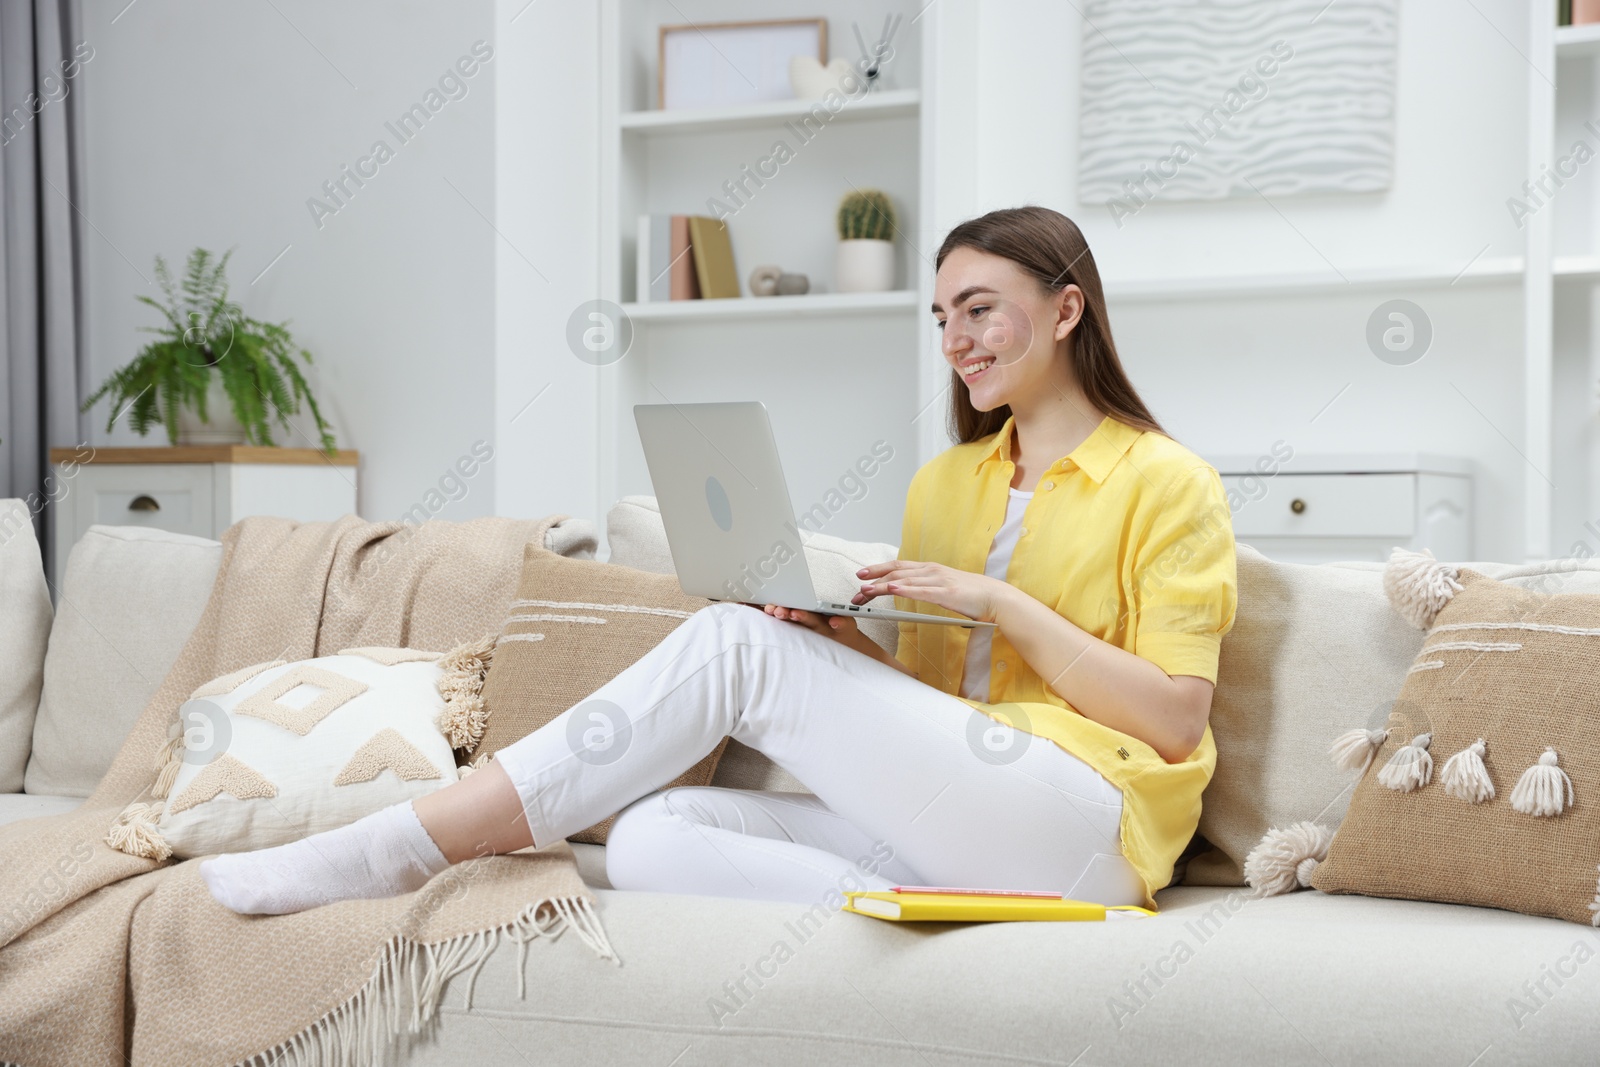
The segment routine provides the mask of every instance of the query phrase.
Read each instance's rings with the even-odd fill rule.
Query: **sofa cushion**
[[[657,574],[674,574],[675,570],[656,499],[652,496],[635,495],[622,497],[606,513],[606,531],[609,562]]]
[[[1337,825],[1349,801],[1350,775],[1331,764],[1326,751],[1334,736],[1352,727],[1383,723],[1422,637],[1390,608],[1382,587],[1381,563],[1303,565],[1275,562],[1244,544],[1237,546],[1238,603],[1233,630],[1223,639],[1210,720],[1218,755],[1214,775],[1203,794],[1199,831],[1212,848],[1190,858],[1183,884],[1243,886],[1243,859],[1269,828],[1307,819]]]
[[[42,684],[44,659],[52,618],[50,599],[30,510],[21,500],[0,500],[0,793],[13,793],[22,789]]]
[[[594,843],[580,842],[568,842],[575,856],[580,877],[590,888],[612,889],[606,869],[606,846]]]
[[[1216,771],[1203,796],[1199,832],[1208,847],[1189,859],[1184,885],[1243,886],[1243,860],[1268,830],[1304,820],[1337,827],[1349,806],[1354,776],[1334,766],[1327,751],[1333,739],[1353,727],[1384,728],[1423,636],[1390,607],[1383,589],[1383,565],[1377,561],[1304,565],[1272,561],[1243,543],[1238,548],[1239,605],[1233,630],[1224,639],[1210,721],[1218,751]],[[1600,591],[1600,562],[1567,559],[1535,564],[1472,563],[1472,569],[1523,588],[1548,591]]]
[[[0,825],[26,819],[66,813],[76,809],[83,804],[82,798],[41,795],[37,796],[25,793],[0,794]]]
[[[153,529],[92,525],[70,553],[44,663],[44,681],[24,784],[28,793],[86,797],[100,780],[132,726],[167,673],[197,623],[208,600],[221,557],[221,544],[215,541]]]
[[[601,890],[596,894],[601,920],[624,966],[602,968],[575,938],[529,949],[523,962],[514,941],[505,938],[475,977],[455,976],[443,993],[440,1030],[412,1047],[405,1061],[416,1066],[523,1063],[514,1050],[539,1049],[539,1063],[616,1063],[830,1064],[911,1067],[964,1063],[1140,1064],[1469,1063],[1494,1044],[1480,1063],[1575,1063],[1592,1061],[1596,1031],[1586,971],[1600,968],[1589,940],[1566,923],[1473,907],[1303,893],[1254,900],[1243,890],[1179,886],[1157,893],[1158,917],[1113,923],[895,924],[802,904]],[[519,968],[526,971],[527,997],[518,998]]]

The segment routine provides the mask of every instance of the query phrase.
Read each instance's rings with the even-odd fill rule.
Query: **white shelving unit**
[[[1600,54],[1600,23],[1577,26],[1557,27],[1555,40],[1558,56],[1563,59],[1581,57],[1592,57]]]
[[[1117,280],[1109,277],[1102,282],[1109,302],[1155,302],[1210,297],[1247,297],[1280,295],[1391,291],[1398,286],[1429,288],[1513,282],[1522,279],[1526,266],[1521,256],[1477,260],[1464,266],[1455,264],[1418,264],[1405,268],[1361,271],[1301,273],[1288,272],[1271,275],[1221,275],[1209,278]],[[1564,265],[1575,272],[1600,266],[1600,260],[1594,263],[1573,259]]]
[[[891,290],[871,293],[812,293],[796,296],[685,301],[662,301],[624,304],[623,308],[635,323],[658,321],[712,321],[745,318],[779,318],[805,316],[869,314],[908,309],[916,304],[917,290]]]
[[[1568,555],[1573,543],[1551,531],[1580,531],[1600,506],[1600,320],[1596,315],[1596,283],[1600,281],[1600,178],[1592,161],[1567,176],[1545,207],[1527,219],[1527,265],[1525,283],[1527,362],[1527,460],[1549,477],[1529,476],[1528,555]],[[1600,150],[1600,137],[1587,125],[1600,109],[1600,24],[1556,27],[1555,1],[1531,4],[1529,97],[1530,124],[1528,167],[1529,177],[1544,175],[1581,140],[1593,151]]]
[[[651,491],[631,409],[637,403],[760,399],[770,410],[794,504],[804,513],[881,437],[896,453],[865,496],[839,512],[826,530],[841,536],[897,541],[905,489],[926,448],[917,419],[933,398],[919,360],[937,358],[926,311],[931,288],[926,210],[932,199],[926,157],[927,39],[937,13],[921,15],[882,0],[770,5],[755,13],[737,0],[602,0],[599,190],[601,297],[621,306],[633,328],[632,348],[617,362],[597,368],[599,499]],[[829,57],[858,58],[852,21],[872,40],[890,11],[904,15],[879,86],[819,120],[815,101],[788,100],[709,109],[661,111],[657,99],[657,27],[759,18],[827,17]],[[768,263],[808,275],[812,287],[806,295],[640,303],[634,290],[637,216],[652,213],[720,215],[728,226],[742,293],[752,267]],[[853,187],[886,190],[899,211],[897,290],[843,294],[832,291],[836,204]],[[782,139],[791,157],[776,167],[759,165]]]
[[[800,119],[808,115],[814,105],[814,101],[789,100],[712,109],[662,111],[658,109],[630,111],[618,115],[618,126],[623,130],[655,134],[693,133],[723,130],[769,129],[786,121]],[[831,120],[847,122],[916,116],[922,94],[917,90],[879,90],[844,107]]]

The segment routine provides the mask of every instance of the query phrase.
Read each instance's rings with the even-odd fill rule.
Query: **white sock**
[[[200,863],[200,873],[215,900],[241,914],[284,914],[349,899],[386,897],[413,891],[450,865],[417,817],[410,801],[368,815],[350,824],[277,847],[244,853],[226,854]]]

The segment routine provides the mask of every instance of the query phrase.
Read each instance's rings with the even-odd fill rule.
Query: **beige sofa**
[[[461,979],[448,986],[436,1029],[410,1042],[402,1059],[415,1064],[887,1064],[1406,1063],[1479,1064],[1592,1062],[1600,1025],[1591,1017],[1597,978],[1582,965],[1600,945],[1594,928],[1483,909],[1308,892],[1257,900],[1242,884],[1239,862],[1267,827],[1306,818],[1337,824],[1352,785],[1326,758],[1327,743],[1350,726],[1380,724],[1422,639],[1387,608],[1377,564],[1302,566],[1274,563],[1241,545],[1239,618],[1225,645],[1212,721],[1220,756],[1198,835],[1174,885],[1157,894],[1162,914],[1145,922],[894,926],[828,908],[610,891],[601,847],[576,846],[623,967],[611,967],[569,937],[527,952],[528,999],[518,1000],[515,948],[497,950],[476,978],[470,1010]],[[152,531],[94,527],[73,551],[53,618],[33,540],[23,530],[0,545],[0,822],[72,809],[90,790],[199,617],[220,557],[216,542]],[[671,571],[653,499],[621,500],[606,517],[611,560],[648,570]],[[895,548],[813,536],[807,551],[826,595],[847,589],[857,565],[891,556]],[[1537,567],[1474,564],[1494,576],[1550,590],[1600,591],[1600,568],[1567,560]],[[732,746],[715,781],[734,787],[804,788],[756,753]]]

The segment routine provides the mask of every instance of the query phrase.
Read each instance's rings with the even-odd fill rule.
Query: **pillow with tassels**
[[[149,798],[129,805],[114,822],[106,839],[113,848],[150,859],[183,858],[267,848],[349,823],[385,807],[433,792],[471,772],[457,757],[481,741],[489,717],[480,694],[495,640],[492,636],[446,653],[390,648],[350,648],[333,655],[291,663],[276,661],[249,666],[200,686],[181,707],[153,764],[155,779]]]
[[[1359,778],[1344,819],[1336,829],[1306,821],[1269,832],[1245,860],[1246,880],[1263,896],[1308,886],[1322,891],[1476,905],[1600,926],[1600,594],[1529,591],[1416,553],[1396,549],[1383,578],[1392,606],[1427,635],[1384,727],[1351,730],[1331,739],[1330,759]]]

